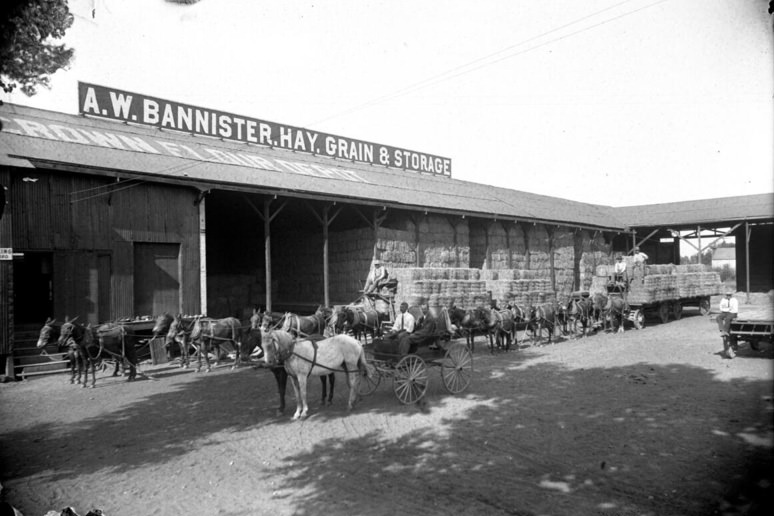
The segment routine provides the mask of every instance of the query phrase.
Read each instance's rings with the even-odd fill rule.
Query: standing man
[[[644,265],[648,258],[648,255],[641,251],[639,247],[635,246],[632,252],[635,266],[644,266]]]
[[[614,268],[614,282],[619,283],[625,284],[626,274],[626,263],[623,258],[623,256],[619,254]]]
[[[719,330],[723,336],[727,336],[729,333],[732,320],[736,319],[738,315],[738,300],[733,295],[732,289],[728,288],[725,293],[725,297],[721,300],[719,305],[720,313],[717,317],[717,319]]]

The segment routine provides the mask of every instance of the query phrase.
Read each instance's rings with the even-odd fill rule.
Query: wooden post
[[[697,225],[697,238],[698,258],[697,262],[700,266],[702,262],[702,253],[701,232],[701,227]]]
[[[266,312],[272,312],[272,286],[271,257],[271,232],[270,225],[271,221],[270,210],[270,205],[273,199],[268,199],[264,201],[263,210],[264,234],[265,262],[265,296]]]
[[[749,222],[745,221],[745,261],[746,283],[746,303],[749,304],[750,302],[750,274],[749,243],[751,235],[751,230],[749,224]]]
[[[207,317],[208,309],[208,305],[207,300],[208,296],[207,285],[207,265],[206,236],[206,201],[202,192],[198,202],[199,227],[200,281],[200,313]]]

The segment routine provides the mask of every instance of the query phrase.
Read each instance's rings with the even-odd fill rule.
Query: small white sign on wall
[[[0,260],[12,260],[13,258],[13,249],[11,248],[0,248]]]

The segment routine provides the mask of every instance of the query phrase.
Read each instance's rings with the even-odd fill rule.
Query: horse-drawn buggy
[[[453,394],[463,392],[471,382],[473,363],[471,350],[464,344],[451,341],[453,330],[448,311],[445,307],[434,313],[429,310],[420,317],[413,332],[409,333],[402,331],[395,332],[390,328],[383,336],[376,339],[366,347],[367,362],[372,369],[371,374],[360,379],[359,394],[365,396],[374,392],[383,379],[392,379],[393,392],[402,404],[411,404],[419,402],[426,394],[429,382],[429,367],[439,367],[442,382],[447,391]]]

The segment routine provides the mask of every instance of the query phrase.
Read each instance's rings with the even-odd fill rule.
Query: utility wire
[[[626,0],[577,19],[550,30],[526,39],[498,51],[440,73],[391,93],[376,98],[307,125],[309,127],[358,111],[364,108],[420,90],[432,85],[436,85],[508,59],[521,55],[544,46],[581,33],[663,3],[669,0],[661,0],[583,28],[574,32],[552,39],[518,52],[509,54],[493,61],[486,62],[477,66],[472,66],[525,44],[581,22],[635,0]]]

